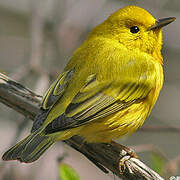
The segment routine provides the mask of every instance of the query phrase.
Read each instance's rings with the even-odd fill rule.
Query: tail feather
[[[55,141],[51,138],[53,137],[46,136],[41,133],[32,133],[23,140],[11,148],[3,155],[2,159],[6,161],[9,160],[18,160],[21,162],[29,163],[34,161],[38,159],[54,142]]]

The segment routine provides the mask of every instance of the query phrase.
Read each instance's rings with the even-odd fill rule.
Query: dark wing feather
[[[74,71],[72,70],[68,70],[70,71],[66,71],[61,74],[60,75],[57,79],[50,87],[43,98],[43,99],[41,107],[41,112],[38,114],[37,115],[34,120],[33,126],[31,130],[31,132],[33,132],[40,128],[46,119],[47,116],[49,112],[49,110],[56,102],[56,101],[62,97],[63,93],[68,85],[69,81],[70,80],[72,76]]]
[[[50,87],[43,98],[42,104],[42,108],[44,109],[48,109],[53,106],[58,99],[63,95],[63,93],[67,86],[74,72],[73,70],[68,70],[70,71],[66,71],[61,74],[60,75],[57,79]]]
[[[106,107],[85,118],[80,117],[82,116],[76,117],[77,116],[70,117],[66,117],[68,116],[64,113],[60,116],[52,121],[45,129],[45,132],[46,134],[53,133],[69,129],[77,127],[87,123],[88,122],[105,117],[114,113],[129,106],[131,104],[135,102],[121,103],[123,102],[115,102]]]

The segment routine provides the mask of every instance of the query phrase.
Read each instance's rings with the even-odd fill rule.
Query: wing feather
[[[60,75],[57,79],[50,87],[43,98],[42,105],[42,107],[45,111],[45,109],[49,109],[63,94],[63,93],[67,86],[73,74],[73,70],[68,70],[70,71],[66,71],[61,74]]]
[[[53,105],[57,102],[57,100],[61,98],[65,89],[68,85],[69,81],[70,80],[72,76],[74,71],[72,70],[68,70],[70,71],[66,71],[59,75],[59,77],[57,79],[50,87],[43,98],[42,104],[41,105],[41,109],[42,111],[38,114],[37,115],[34,120],[33,126],[31,130],[31,132],[33,132],[40,128],[42,126],[48,115],[49,111]]]
[[[45,129],[46,133],[52,133],[68,129],[77,127],[89,122],[106,117],[123,109],[128,107],[134,103],[138,102],[144,99],[149,93],[152,87],[148,82],[144,81],[144,83],[133,82],[121,83],[118,88],[119,89],[118,93],[109,93],[113,91],[115,82],[110,82],[112,83],[106,82],[100,83],[97,79],[95,80],[90,79],[82,89],[77,94],[72,101],[67,107],[65,112],[57,118],[52,121]],[[112,95],[109,94],[114,94]]]

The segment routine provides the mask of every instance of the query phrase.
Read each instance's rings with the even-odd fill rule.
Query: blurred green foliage
[[[77,172],[70,166],[66,164],[62,163],[59,165],[59,176],[60,180],[80,180],[80,178]]]
[[[153,152],[151,154],[151,165],[152,169],[158,173],[158,174],[163,175],[163,170],[165,166],[166,161],[165,160],[160,154]]]

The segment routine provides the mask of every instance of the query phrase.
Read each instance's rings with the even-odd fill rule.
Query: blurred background
[[[180,176],[180,94],[180,0],[146,0],[142,1],[136,0],[35,0],[0,0],[0,71],[33,90],[38,94],[42,95],[46,91],[48,87],[62,70],[75,49],[82,43],[91,29],[108,17],[108,15],[120,8],[129,5],[137,5],[146,9],[150,12],[157,18],[174,16],[178,19],[170,25],[164,28],[164,45],[163,49],[165,78],[165,84],[156,105],[151,114],[141,129],[131,136],[119,140],[119,142],[133,148],[137,153],[142,161],[155,170],[167,179],[171,176]],[[119,179],[112,174],[105,175],[90,162],[79,153],[59,142],[51,148],[36,162],[32,164],[21,164],[18,162],[3,162],[0,159],[0,180],[33,180],[59,180],[61,165],[65,163],[73,168],[82,180],[101,179],[106,180]],[[13,144],[29,133],[32,122],[0,103],[0,156]],[[62,159],[59,163],[58,159]]]

